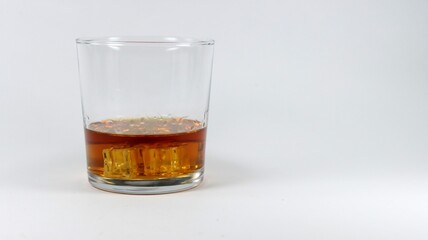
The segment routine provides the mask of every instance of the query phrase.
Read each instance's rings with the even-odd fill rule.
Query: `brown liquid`
[[[87,153],[88,169],[91,173],[107,178],[136,180],[141,179],[157,179],[184,176],[197,170],[203,167],[204,161],[206,130],[201,122],[182,118],[137,118],[133,119],[106,120],[89,124],[85,132]]]

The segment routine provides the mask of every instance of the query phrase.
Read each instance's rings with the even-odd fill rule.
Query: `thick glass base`
[[[161,194],[177,192],[187,190],[193,188],[197,186],[202,182],[203,178],[203,169],[199,169],[193,173],[180,177],[174,178],[170,178],[151,180],[125,180],[105,178],[96,175],[92,173],[88,172],[88,177],[90,184],[94,187],[102,190],[116,193],[131,194]]]

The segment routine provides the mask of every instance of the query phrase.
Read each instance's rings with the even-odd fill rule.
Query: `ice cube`
[[[110,148],[103,150],[104,166],[104,177],[113,178],[123,178],[127,179],[132,178],[138,175],[138,169],[137,165],[138,157],[138,149],[134,148]]]

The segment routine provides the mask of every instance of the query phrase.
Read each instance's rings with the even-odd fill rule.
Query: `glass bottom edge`
[[[204,170],[200,169],[192,173],[182,177],[160,179],[150,180],[128,180],[105,178],[94,174],[88,171],[88,179],[90,184],[94,187],[98,189],[110,192],[117,193],[139,195],[145,195],[164,194],[178,192],[188,190],[196,187],[202,183]]]

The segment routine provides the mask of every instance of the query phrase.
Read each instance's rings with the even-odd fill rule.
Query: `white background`
[[[0,239],[366,239],[428,239],[428,1],[407,0],[397,1],[349,0],[313,1],[94,1],[89,0],[67,1],[0,1]],[[201,187],[182,193],[153,196],[133,196],[107,193],[92,188],[86,181],[84,143],[80,105],[75,38],[83,36],[109,36],[113,35],[168,35],[212,37],[216,42],[207,154],[206,180]]]

